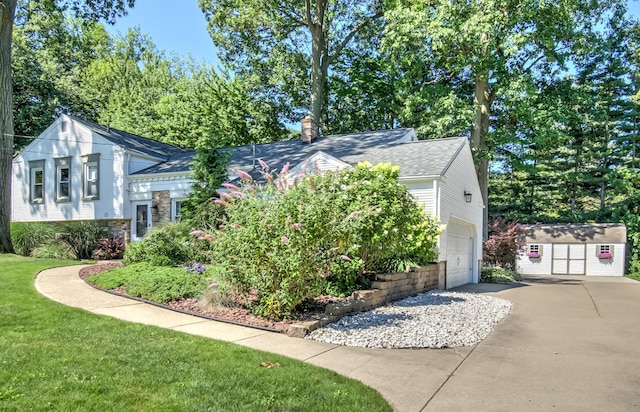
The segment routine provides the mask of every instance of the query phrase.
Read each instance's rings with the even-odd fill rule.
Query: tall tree
[[[435,57],[444,71],[443,80],[461,75],[473,82],[472,104],[474,111],[470,127],[471,145],[475,154],[477,174],[485,204],[488,200],[488,167],[493,147],[489,134],[492,129],[493,111],[498,100],[509,91],[512,82],[540,71],[547,72],[561,66],[577,41],[582,38],[582,31],[590,29],[606,8],[625,7],[622,1],[610,2],[606,5],[586,0],[574,0],[559,2],[542,2],[535,0],[474,0],[466,2],[452,2],[444,0],[409,2],[397,1],[397,7],[385,16],[390,20],[387,32],[387,45],[392,48],[404,42],[411,42],[426,49],[428,54]],[[485,239],[488,209],[485,207]],[[439,81],[437,74],[431,81]]]
[[[199,4],[209,23],[209,30],[215,44],[220,48],[221,58],[234,72],[248,77],[252,74],[260,77],[260,82],[276,100],[283,100],[290,110],[283,108],[291,121],[298,121],[305,102],[309,101],[309,106],[311,113],[324,131],[328,131],[328,112],[327,105],[329,68],[353,38],[365,27],[371,24],[383,15],[382,0],[298,0],[294,1],[276,0],[199,0]]]
[[[11,60],[13,27],[17,0],[0,0],[0,134],[1,138],[0,143],[0,253],[13,251],[10,234],[10,213],[11,185],[14,129],[13,124],[13,112]],[[133,7],[135,0],[93,0],[89,1],[75,0],[41,0],[43,4],[49,7],[61,6],[65,9],[70,9],[80,17],[94,20],[103,19],[109,22],[113,22],[115,18],[125,14],[127,7]]]

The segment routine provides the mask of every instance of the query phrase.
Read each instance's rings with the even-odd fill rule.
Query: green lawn
[[[0,256],[0,411],[44,410],[73,411],[81,410],[180,411],[387,411],[392,409],[379,393],[358,382],[329,371],[294,360],[225,343],[148,326],[132,324],[61,305],[41,296],[33,286],[34,276],[43,269],[72,263],[7,255]],[[272,368],[260,367],[261,361],[281,364]]]

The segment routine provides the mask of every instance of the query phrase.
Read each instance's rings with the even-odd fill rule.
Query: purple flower
[[[195,230],[191,232],[190,231],[190,235],[194,236],[198,236],[203,234],[205,233],[201,230]]]
[[[261,158],[257,159],[259,163],[262,168],[262,169],[267,170],[269,170],[269,166],[261,159],[259,159]]]
[[[612,254],[609,252],[602,252],[604,253],[600,253],[598,256],[599,259],[610,259],[612,258]]]
[[[237,174],[241,179],[252,180],[254,179],[247,173],[241,170],[234,170],[233,173]]]
[[[214,199],[214,203],[220,204],[220,205],[224,206],[228,206],[229,204],[223,200],[219,199]]]
[[[215,237],[214,236],[210,234],[207,234],[203,237],[205,237],[205,240],[215,240]]]
[[[341,255],[341,257],[342,259],[347,261],[351,261],[351,258],[349,256],[345,255]]]
[[[232,197],[229,193],[225,192],[219,192],[219,195],[222,197],[229,199],[233,198]]]
[[[205,240],[205,237],[204,236],[200,236],[199,235],[198,240]]]
[[[288,161],[283,167],[280,173],[281,174],[287,174],[289,172],[290,164]]]
[[[303,225],[300,223],[295,223],[291,224],[291,226],[292,228],[297,229],[301,227]]]
[[[216,288],[218,286],[217,283],[213,283],[208,286],[209,289]]]
[[[222,186],[229,189],[239,190],[238,186],[235,185],[227,182],[223,183],[220,185]]]
[[[282,235],[281,240],[283,243],[287,243],[289,242],[289,238],[285,236],[283,236]]]
[[[244,196],[242,192],[238,191],[233,191],[232,194],[237,197],[242,199]]]

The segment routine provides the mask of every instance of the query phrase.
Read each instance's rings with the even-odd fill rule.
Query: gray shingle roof
[[[449,164],[466,142],[465,138],[451,138],[399,143],[397,141],[408,134],[412,129],[393,129],[379,131],[322,137],[310,144],[294,140],[255,145],[255,158],[264,160],[272,170],[280,170],[288,161],[293,167],[320,151],[352,165],[365,161],[375,164],[382,162],[391,162],[401,167],[400,177],[417,176],[438,176],[444,174]],[[228,168],[246,170],[253,165],[252,145],[233,148]],[[257,180],[262,180],[261,170],[256,160],[254,169],[248,172]]]
[[[135,173],[138,174],[165,173],[172,172],[185,172],[190,170],[190,164],[195,153],[194,151],[188,150],[147,138],[87,121],[73,116],[69,116],[72,120],[81,124],[92,131],[124,149],[160,159],[163,162]]]

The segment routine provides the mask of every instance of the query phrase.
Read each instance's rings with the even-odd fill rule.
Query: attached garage
[[[474,263],[476,260],[474,257],[475,233],[472,225],[453,221],[447,225],[446,240],[446,251],[447,255],[446,260],[446,287],[447,289],[474,282]]]
[[[517,266],[518,273],[525,275],[575,275],[598,276],[623,276],[625,271],[626,255],[626,227],[622,224],[590,224],[576,225],[570,224],[558,225],[537,225],[523,226],[525,241],[525,246],[519,255]]]

